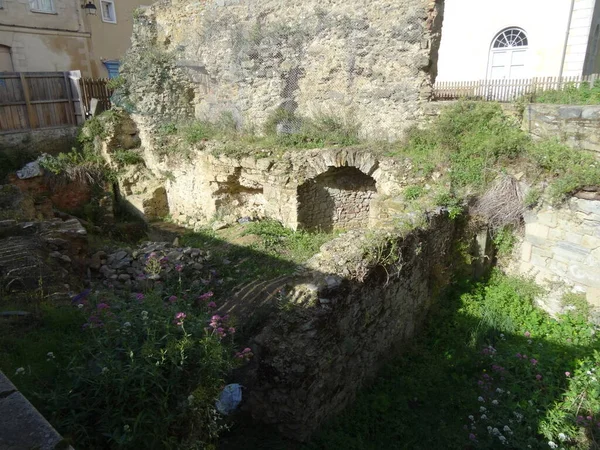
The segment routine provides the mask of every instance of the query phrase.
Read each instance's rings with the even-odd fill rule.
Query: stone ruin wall
[[[377,219],[372,203],[377,194],[376,183],[373,178],[352,167],[331,169],[298,187],[298,222],[301,229],[330,231],[334,228],[346,229],[365,228],[373,221]],[[373,217],[370,216],[373,210]]]
[[[374,244],[368,231],[354,230],[324,245],[319,253],[307,263],[308,273],[287,283],[285,300],[289,307],[275,309],[276,299],[271,300],[275,312],[258,327],[258,333],[250,344],[256,356],[236,377],[247,388],[244,407],[258,420],[277,426],[281,432],[294,439],[305,439],[320,424],[350,403],[358,390],[395,352],[400,351],[418,333],[439,293],[447,284],[458,260],[452,250],[454,243],[464,235],[457,221],[450,220],[446,214],[431,215],[427,229],[414,230],[405,236],[390,236],[388,243],[395,242],[398,247],[384,245],[385,250],[398,256],[396,263],[384,268],[375,261],[366,262],[365,249]],[[252,317],[265,306],[265,296],[259,296],[252,302],[246,297],[243,303],[230,305],[226,311],[236,315],[248,310],[244,317]],[[474,242],[471,235],[467,242]]]
[[[214,120],[224,112],[230,113],[239,126],[260,129],[269,115],[279,107],[307,116],[331,115],[360,123],[360,134],[365,137],[391,139],[399,138],[405,129],[421,119],[423,105],[431,97],[431,86],[436,74],[443,5],[442,0],[326,0],[209,0],[196,2],[172,0],[160,2],[147,9],[140,15],[134,28],[131,52],[148,53],[155,48],[173,55],[176,69],[166,71],[185,86],[181,91],[189,91],[192,98],[181,100],[175,92],[165,92],[165,84],[154,77],[139,77],[131,88],[138,114],[169,119],[178,116],[175,106],[182,101],[191,101],[196,118]]]
[[[550,287],[550,294],[544,300],[543,306],[553,313],[561,312],[563,306],[560,301],[564,292],[573,292],[585,294],[590,307],[600,308],[600,200],[590,200],[572,197],[565,206],[557,208],[546,206],[525,215],[525,236],[522,244],[518,271],[524,274],[534,276],[538,284]]]
[[[153,142],[142,134],[145,167],[132,167],[120,178],[119,191],[123,201],[135,212],[148,221],[169,215],[178,224],[194,229],[202,228],[212,221],[232,223],[243,217],[258,219],[268,218],[277,220],[291,228],[349,229],[384,224],[391,219],[390,207],[401,193],[403,186],[419,182],[409,174],[408,166],[389,158],[377,156],[367,149],[327,149],[290,151],[279,157],[251,157],[235,158],[212,154],[209,142],[203,150],[192,149],[189,158],[172,160],[157,158]],[[102,153],[110,159],[110,149],[105,148]]]

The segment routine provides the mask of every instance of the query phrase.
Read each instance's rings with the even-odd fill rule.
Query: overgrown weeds
[[[509,171],[520,172],[536,180],[545,179],[550,183],[549,196],[552,201],[559,202],[578,189],[590,185],[597,185],[600,181],[600,163],[590,153],[570,148],[555,140],[534,141],[520,128],[516,120],[504,114],[498,103],[463,101],[443,110],[440,116],[424,129],[411,129],[404,144],[388,147],[387,155],[394,157],[408,157],[412,162],[416,173],[427,177],[437,170],[441,173],[448,172],[452,190],[459,196],[465,194],[484,194],[499,176]]]
[[[528,96],[528,101],[536,103],[565,104],[575,104],[579,105],[586,104],[600,104],[600,80],[596,80],[592,86],[587,82],[582,82],[578,88],[574,83],[566,83],[563,89],[547,90],[535,93],[535,94]]]

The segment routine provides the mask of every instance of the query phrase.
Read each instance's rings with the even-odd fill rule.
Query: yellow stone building
[[[0,0],[0,71],[61,71],[80,70],[83,76],[103,77],[116,76],[118,69],[119,61],[129,46],[133,24],[133,11],[137,8],[149,4],[150,0]]]

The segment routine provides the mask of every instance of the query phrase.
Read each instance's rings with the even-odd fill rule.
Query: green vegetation
[[[302,117],[282,109],[276,109],[266,121],[263,135],[257,135],[252,128],[240,129],[231,113],[222,113],[215,122],[201,121],[185,121],[177,123],[167,123],[160,126],[157,131],[158,151],[162,154],[189,155],[190,145],[201,145],[211,140],[213,154],[217,156],[221,154],[234,157],[250,155],[265,156],[295,148],[310,149],[337,146],[350,146],[358,144],[358,124],[351,120],[346,120],[330,115],[323,114],[310,118]],[[283,133],[278,133],[278,125],[288,131]]]
[[[568,104],[575,104],[579,105],[586,104],[600,104],[600,80],[596,80],[592,86],[587,82],[581,83],[580,87],[576,87],[574,83],[567,83],[562,90],[550,90],[542,91],[530,96],[528,100],[535,103]]]
[[[264,220],[236,226],[215,232],[211,229],[207,229],[196,232],[189,232],[180,238],[181,245],[207,249],[214,258],[213,264],[224,280],[221,293],[226,294],[229,288],[242,283],[263,279],[275,278],[279,276],[293,274],[307,260],[319,251],[320,246],[335,237],[339,232],[330,233],[299,231],[292,231],[276,221],[270,220]]]
[[[111,154],[113,159],[119,166],[134,165],[139,164],[144,162],[143,157],[138,153],[132,150],[118,149]]]
[[[436,171],[443,173],[449,169],[449,179],[453,195],[483,193],[500,174],[510,170],[524,172],[531,180],[546,179],[550,182],[549,195],[552,200],[558,202],[577,189],[587,185],[597,184],[600,179],[600,162],[589,153],[572,149],[553,140],[535,142],[521,130],[515,120],[505,115],[499,104],[487,102],[460,102],[442,111],[440,116],[424,129],[412,129],[405,143],[388,145],[386,155],[394,157],[407,157],[413,162],[415,173],[427,176]],[[531,193],[530,204],[536,200]]]
[[[74,298],[70,305],[63,306],[37,301],[19,305],[1,304],[2,308],[33,308],[34,322],[0,322],[0,367],[35,404],[70,443],[85,449],[201,449],[212,448],[224,426],[213,405],[224,383],[224,377],[243,357],[235,358],[234,330],[227,322],[227,318],[214,315],[213,293],[194,284],[185,267],[178,267],[159,254],[148,254],[145,273],[149,276],[160,273],[163,281],[161,290],[153,289],[150,282],[144,292],[116,294],[83,292]]]

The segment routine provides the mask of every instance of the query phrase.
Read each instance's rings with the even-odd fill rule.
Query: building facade
[[[113,76],[117,74],[119,61],[129,46],[133,25],[133,10],[141,5],[143,1],[137,0],[0,0],[0,71],[59,71],[80,70],[83,76],[104,77]],[[87,14],[92,10],[96,15]],[[89,8],[90,4],[96,8]]]
[[[438,81],[465,81],[491,79],[515,79],[537,77],[579,76],[600,72],[600,0],[446,0],[439,58]]]

